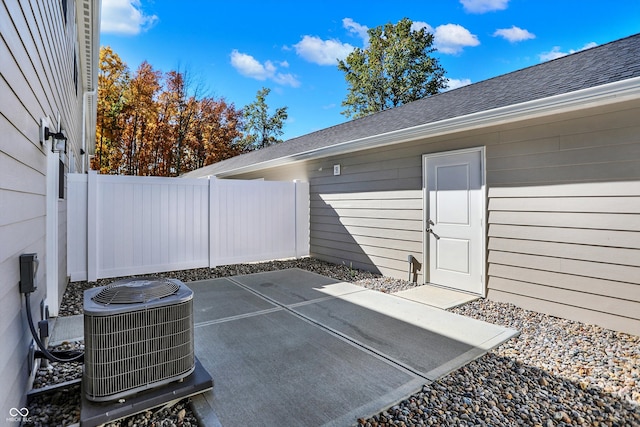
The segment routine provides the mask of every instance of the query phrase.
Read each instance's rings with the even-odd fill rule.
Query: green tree
[[[256,93],[256,101],[246,106],[243,111],[245,128],[245,136],[243,140],[243,144],[246,150],[250,150],[262,148],[283,141],[278,139],[283,133],[282,129],[287,118],[288,118],[287,107],[278,108],[273,115],[269,115],[269,108],[266,102],[266,98],[269,94],[271,90],[264,87]]]
[[[411,102],[437,93],[446,87],[445,71],[431,54],[436,51],[433,45],[433,35],[424,29],[412,30],[412,21],[404,18],[395,25],[389,23],[368,30],[370,45],[364,49],[357,48],[347,56],[346,60],[338,60],[338,68],[345,73],[345,78],[349,87],[349,93],[341,105],[347,109],[341,114],[351,117],[358,118]]]

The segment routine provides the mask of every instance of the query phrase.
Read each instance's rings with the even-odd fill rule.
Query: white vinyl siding
[[[27,357],[31,336],[24,317],[24,297],[18,292],[19,274],[19,256],[24,253],[38,253],[40,264],[37,276],[37,291],[31,295],[32,309],[36,323],[40,318],[40,303],[45,297],[47,287],[46,266],[47,261],[46,240],[47,149],[39,143],[40,118],[49,116],[55,124],[59,115],[71,149],[81,142],[81,96],[77,96],[73,76],[74,53],[78,38],[75,32],[75,7],[69,7],[66,25],[60,2],[19,2],[11,1],[0,4],[0,113],[0,243],[0,311],[2,318],[0,333],[5,344],[0,349],[0,383],[5,385],[0,392],[0,413],[7,415],[12,407],[23,408],[29,380]],[[66,285],[66,200],[57,201],[58,223],[58,282],[61,293]],[[65,166],[68,170],[68,159],[64,157]]]

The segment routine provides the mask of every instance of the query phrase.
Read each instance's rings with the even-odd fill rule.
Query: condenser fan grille
[[[133,280],[129,279],[121,282],[116,282],[111,285],[106,287],[93,297],[92,300],[97,303],[106,305],[111,304],[127,304],[146,303],[153,300],[164,298],[175,294],[179,289],[179,285],[170,281],[156,278],[142,278]]]

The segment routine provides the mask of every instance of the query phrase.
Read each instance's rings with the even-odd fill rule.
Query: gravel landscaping
[[[368,419],[358,420],[361,426],[502,426],[640,426],[640,337],[626,334],[521,309],[512,305],[484,300],[477,300],[449,311],[520,330],[521,334],[460,369],[431,384],[425,385],[420,392]]]
[[[640,426],[640,337],[629,335],[521,309],[512,305],[484,300],[477,300],[451,310],[459,314],[520,330],[521,334],[460,369],[423,388],[403,401],[366,419],[357,420],[360,426],[414,426],[427,425],[494,426],[528,425],[549,427],[574,425],[595,426]],[[279,261],[164,273],[163,276],[177,278],[184,282],[297,267],[380,291],[391,293],[416,286],[412,283],[307,258],[299,260]],[[81,365],[51,363],[37,372],[34,389],[64,383],[64,387],[35,397],[29,405],[31,425],[40,426],[68,425],[79,422],[79,412]],[[167,408],[159,408],[106,425],[110,427],[131,426],[197,426],[198,423],[186,400]],[[117,279],[113,278],[95,283],[77,282],[69,284],[59,311],[61,316],[81,314],[83,291],[93,286],[103,286]],[[82,349],[82,341],[62,344],[61,349]]]

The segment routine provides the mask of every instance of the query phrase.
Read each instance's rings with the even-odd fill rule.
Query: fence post
[[[295,202],[295,217],[294,221],[295,233],[295,257],[298,259],[309,254],[309,186],[308,182],[303,182],[299,180],[294,180]]]
[[[98,173],[94,170],[89,170],[87,178],[87,234],[86,238],[87,250],[87,282],[96,282],[98,277],[98,217],[99,213],[98,208]]]
[[[217,267],[217,260],[218,256],[217,251],[217,246],[214,240],[214,230],[219,220],[217,216],[214,212],[214,204],[218,204],[220,199],[218,182],[216,176],[208,176],[209,186],[208,226],[209,240],[209,246],[208,250],[209,254],[209,269]]]
[[[300,259],[298,248],[298,192],[298,188],[299,180],[295,179],[293,181],[293,193],[294,224],[294,254],[296,259]]]

